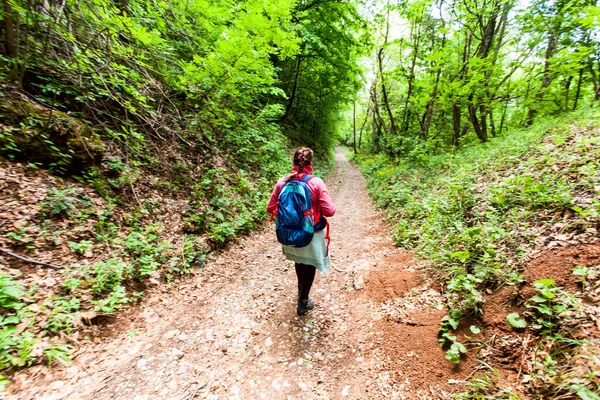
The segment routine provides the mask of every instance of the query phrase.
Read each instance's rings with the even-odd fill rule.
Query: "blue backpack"
[[[307,183],[313,176],[308,174],[300,180],[290,179],[283,185],[278,198],[278,206],[275,212],[276,218],[276,233],[278,241],[285,245],[297,247],[303,247],[307,246],[311,243],[314,233],[314,219],[310,191]]]

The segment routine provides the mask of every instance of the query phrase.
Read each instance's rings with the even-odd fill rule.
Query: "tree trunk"
[[[452,107],[453,123],[453,136],[452,145],[456,148],[458,148],[461,135],[461,110],[459,104],[454,103]]]
[[[14,12],[8,0],[4,0],[5,42],[5,48],[7,57],[12,59],[12,67],[8,74],[7,79],[20,87],[22,74],[21,72],[20,47],[20,18],[18,12]]]
[[[354,101],[353,108],[353,145],[354,153],[356,156],[357,152],[356,131],[356,101]]]
[[[559,35],[558,29],[554,29],[549,36],[545,55],[544,72],[540,88],[536,94],[534,105],[530,106],[525,123],[528,127],[531,125],[538,111],[537,107],[542,100],[548,88],[554,79],[554,75],[551,71],[552,64],[551,59],[554,55],[557,48]]]
[[[573,76],[568,76],[565,82],[564,101],[564,110],[567,111],[568,111],[569,103],[569,90],[572,82]]]
[[[490,108],[490,110],[488,110],[488,114],[490,123],[490,132],[492,136],[492,137],[496,137],[497,135],[494,119],[493,112]]]
[[[596,101],[599,99],[600,89],[600,74],[597,74],[594,68],[594,63],[592,58],[591,56],[588,60],[588,65],[587,65],[592,79],[594,96],[592,100]],[[600,66],[599,68],[599,73],[600,71]]]
[[[378,53],[378,63],[380,76],[381,80],[382,98],[383,103],[387,114],[390,121],[390,130],[389,134],[393,136],[396,130],[394,118],[389,103],[387,91],[385,84],[381,63],[382,59],[382,55],[383,49],[380,49]]]
[[[293,104],[295,100],[298,84],[300,73],[300,68],[302,57],[299,55],[297,59],[292,89],[288,102],[286,106],[286,110],[280,121],[282,123],[286,121],[290,116],[292,112],[293,108]]]
[[[436,77],[434,85],[430,99],[427,104],[423,120],[422,129],[422,134],[423,140],[427,140],[429,135],[429,131],[431,124],[434,112],[434,107],[437,96],[442,69],[440,65],[436,73]],[[444,33],[442,40],[442,49],[445,49],[446,36]]]
[[[359,132],[358,148],[359,150],[361,149],[362,133],[368,119],[368,118],[370,111],[369,107],[367,107],[367,109],[363,123]]]
[[[421,30],[420,19],[416,18],[411,29],[411,36],[414,36],[413,53],[409,74],[408,85],[405,104],[404,107],[404,113],[401,131],[403,132],[407,132],[409,128],[412,111],[410,107],[410,103],[414,90],[415,73],[416,63],[420,46],[421,34]]]
[[[373,105],[373,112],[372,135],[372,148],[374,152],[378,152],[380,148],[380,141],[381,129],[378,119],[379,115],[377,99],[377,91],[376,89],[377,85],[375,81],[371,88],[371,98]]]
[[[472,103],[472,96],[470,96],[468,108],[470,120],[472,124],[474,130],[477,136],[482,143],[485,143],[487,140],[487,126],[485,116],[485,111],[482,110],[483,106],[480,107],[481,117],[478,116],[477,111],[477,106]]]
[[[379,74],[379,78],[381,79],[382,97],[383,103],[389,118],[390,122],[390,130],[389,134],[393,136],[396,130],[394,118],[389,103],[387,91],[385,84],[385,80],[383,72],[383,68],[382,64],[383,60],[383,48],[379,48],[377,55],[377,62]],[[387,43],[389,31],[389,8],[387,14],[386,27],[386,31],[384,40],[384,44]]]
[[[429,136],[429,131],[431,124],[434,112],[434,107],[437,96],[438,91],[439,83],[441,76],[442,69],[439,64],[437,69],[435,81],[431,96],[427,103],[423,118],[422,129],[422,134],[423,140],[427,140]],[[446,33],[442,35],[441,50],[445,50],[446,40]],[[446,25],[442,16],[441,19],[441,25],[445,32]],[[432,40],[432,49],[434,48],[435,44],[434,40]],[[433,34],[432,36],[434,39],[435,37]]]
[[[499,131],[500,135],[502,135],[508,106],[508,104],[510,96],[510,81],[511,83],[510,79],[507,84],[507,90],[505,98],[504,105],[501,118]]]
[[[15,33],[15,27],[16,23],[15,19],[18,19],[18,14],[14,13],[10,4],[8,0],[4,0],[3,9],[4,7],[4,26],[5,30],[4,45],[5,55],[10,58],[16,58],[18,53],[18,45]]]
[[[573,110],[576,110],[578,103],[578,99],[579,101],[581,87],[583,75],[584,68],[582,67],[579,71],[578,82],[575,97],[574,101]]]

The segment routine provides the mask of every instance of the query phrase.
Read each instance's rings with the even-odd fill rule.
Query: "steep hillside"
[[[600,388],[600,382],[593,372],[600,368],[600,288],[598,279],[600,270],[600,134],[598,113],[551,118],[529,129],[515,130],[484,145],[475,144],[450,155],[431,157],[422,162],[358,156],[356,160],[368,178],[371,193],[380,206],[387,210],[389,220],[395,227],[397,245],[416,250],[418,255],[429,262],[431,271],[443,280],[448,315],[440,325],[440,341],[450,361],[459,363],[463,352],[475,353],[483,362],[481,367],[485,372],[472,380],[464,399],[479,395],[508,398],[525,394],[534,398],[552,398],[577,394],[581,398],[593,398]]]
[[[236,152],[237,161],[233,161],[231,148],[206,145],[205,150],[190,148],[181,141],[139,140],[139,155],[132,159],[120,145],[97,134],[82,120],[47,107],[12,90],[4,92],[0,108],[4,158],[0,162],[0,252],[2,306],[4,313],[0,368],[8,371],[42,361],[68,357],[69,349],[78,346],[79,330],[88,331],[128,303],[137,301],[148,285],[157,285],[164,280],[172,280],[201,266],[207,253],[248,232],[265,218],[264,205],[269,194],[271,181],[287,168],[288,141],[274,128],[271,142],[253,143],[251,138],[243,145],[252,147],[252,164],[245,164]],[[22,257],[55,266],[42,265],[24,261]]]

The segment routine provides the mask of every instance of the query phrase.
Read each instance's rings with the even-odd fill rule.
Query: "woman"
[[[287,259],[295,262],[295,266],[298,282],[298,296],[297,315],[304,315],[314,307],[314,302],[309,297],[309,293],[314,280],[316,268],[327,275],[329,271],[330,260],[329,249],[329,228],[324,217],[332,217],[336,211],[335,205],[322,179],[313,176],[306,184],[309,188],[315,224],[315,233],[310,244],[305,247],[295,247],[283,245],[283,251]],[[307,174],[312,174],[313,151],[309,148],[303,147],[297,149],[293,157],[293,166],[292,173],[278,181],[273,191],[267,206],[267,212],[272,215],[276,212],[279,195],[284,184],[289,180],[295,179],[300,180]]]

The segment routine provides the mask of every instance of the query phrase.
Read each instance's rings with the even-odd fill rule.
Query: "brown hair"
[[[294,166],[298,166],[298,173],[301,173],[304,167],[312,164],[313,160],[313,150],[307,147],[301,147],[296,150],[293,157],[293,162]]]

